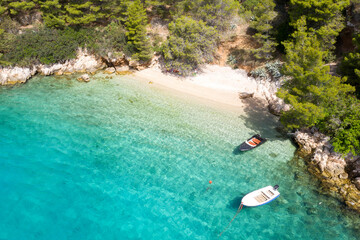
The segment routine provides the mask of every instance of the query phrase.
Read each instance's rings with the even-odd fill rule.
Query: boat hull
[[[262,188],[249,193],[243,197],[241,202],[244,206],[251,207],[259,206],[264,205],[270,202],[271,202],[280,196],[280,193],[271,186],[267,186],[267,187]]]
[[[261,145],[267,141],[267,139],[266,138],[262,138],[259,134],[257,134],[253,136],[244,142],[239,146],[239,150],[242,151],[247,151],[255,148]],[[248,142],[252,139],[254,138],[258,138],[256,139],[260,140],[260,143],[255,146],[250,146]]]

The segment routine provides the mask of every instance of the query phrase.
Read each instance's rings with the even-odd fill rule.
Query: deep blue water
[[[161,89],[124,77],[110,79],[98,74],[90,83],[79,83],[72,77],[36,77],[24,85],[0,88],[0,239],[216,239],[234,215],[244,194],[267,185],[280,185],[281,196],[272,203],[256,208],[244,208],[220,239],[360,239],[360,218],[337,201],[319,193],[317,181],[310,177],[302,160],[294,157],[295,148],[291,142],[275,131],[277,119],[248,105],[244,111],[215,108],[199,100],[176,96]],[[234,154],[233,149],[256,131],[267,137],[269,141],[253,151],[241,154]]]

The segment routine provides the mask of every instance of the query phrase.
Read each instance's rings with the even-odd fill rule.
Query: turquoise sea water
[[[234,215],[244,194],[267,185],[280,185],[281,196],[272,203],[256,208],[244,208],[220,239],[360,239],[360,223],[359,216],[348,210],[340,202],[318,193],[318,183],[309,176],[302,160],[294,158],[295,148],[289,140],[282,137],[275,131],[276,119],[249,106],[243,111],[223,110],[193,99],[175,96],[153,86],[123,77],[111,79],[98,75],[89,83],[79,83],[72,77],[36,77],[24,85],[0,88],[0,239],[216,239]],[[267,143],[252,151],[241,154],[233,154],[235,147],[256,131],[270,139]]]

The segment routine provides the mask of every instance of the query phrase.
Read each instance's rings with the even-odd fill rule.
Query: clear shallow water
[[[108,80],[98,74],[97,79],[85,84],[70,78],[40,77],[34,78],[24,85],[0,89],[0,239],[216,239],[236,212],[242,196],[248,192],[267,185],[280,184],[281,197],[270,204],[256,208],[244,208],[221,239],[356,239],[360,236],[359,217],[331,198],[318,194],[318,186],[307,174],[302,160],[293,158],[295,149],[289,140],[281,138],[275,130],[276,120],[249,107],[245,109],[246,115],[231,111],[218,109],[184,98],[173,97],[162,90],[124,78]],[[271,139],[259,148],[245,154],[233,155],[234,148],[255,131]],[[210,186],[208,180],[214,181]]]

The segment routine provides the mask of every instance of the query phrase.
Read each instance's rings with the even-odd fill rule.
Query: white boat
[[[241,203],[245,206],[251,207],[260,206],[270,202],[279,197],[280,193],[278,191],[279,186],[275,184],[274,188],[273,186],[268,186],[254,191],[249,193],[243,197]]]

